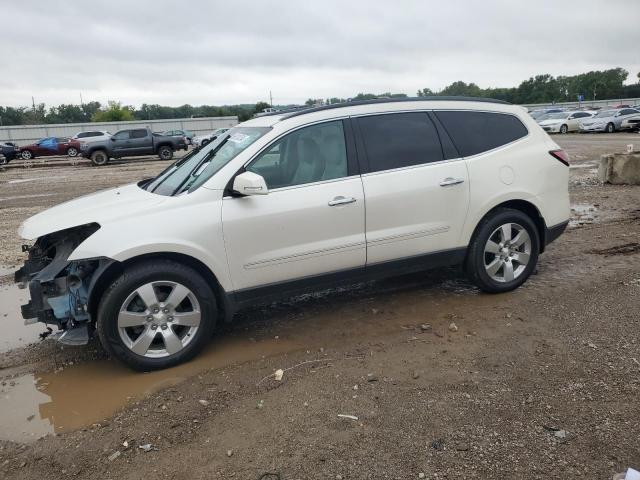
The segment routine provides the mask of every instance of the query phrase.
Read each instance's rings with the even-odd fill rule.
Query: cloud
[[[623,19],[640,18],[640,3],[635,0],[578,0],[523,2],[500,0],[442,2],[410,0],[391,2],[364,0],[311,2],[298,0],[264,1],[219,1],[195,0],[184,2],[140,0],[80,1],[22,1],[2,6],[4,27],[0,32],[0,52],[4,73],[0,78],[0,105],[29,105],[32,97],[49,105],[78,102],[81,91],[85,101],[116,99],[128,104],[157,103],[170,105],[251,103],[267,99],[271,89],[276,103],[300,103],[310,97],[351,96],[359,92],[401,91],[411,94],[423,87],[438,89],[456,80],[472,81],[484,87],[513,86],[534,74],[570,75],[590,70],[623,66],[634,78],[640,67],[637,24]]]

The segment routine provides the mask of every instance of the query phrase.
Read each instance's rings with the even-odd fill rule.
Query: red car
[[[49,137],[39,140],[33,144],[20,147],[19,153],[22,159],[28,160],[40,156],[50,156],[67,155],[71,157],[74,157],[78,155],[80,151],[80,142],[66,137]]]

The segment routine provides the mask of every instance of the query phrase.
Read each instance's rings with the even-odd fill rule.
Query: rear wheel
[[[22,159],[26,160],[30,160],[34,157],[33,154],[30,150],[22,150],[20,154]]]
[[[466,264],[468,276],[478,287],[487,292],[496,293],[509,291],[518,287],[524,283],[533,271],[537,263],[540,241],[538,231],[531,218],[521,211],[507,208],[500,208],[491,213],[481,221],[472,240],[468,253]]]
[[[613,123],[608,123],[606,127],[606,132],[609,133],[614,133],[615,131],[615,127]]]
[[[561,134],[567,134],[568,132],[568,127],[566,124],[561,126],[560,131]]]
[[[101,150],[97,150],[92,153],[90,157],[92,165],[97,166],[102,166],[107,164],[109,160],[109,157],[106,152],[105,152]]]
[[[207,145],[210,141],[207,139],[205,139],[201,141],[200,146],[203,147]]]
[[[212,336],[217,316],[217,307],[214,293],[202,277],[190,267],[168,260],[156,261],[130,266],[109,288],[100,302],[97,325],[97,331],[104,348],[112,355],[134,369],[145,371],[167,368],[189,360],[202,350]]]
[[[173,150],[171,147],[167,146],[161,146],[158,150],[158,155],[161,160],[171,160],[173,156]]]

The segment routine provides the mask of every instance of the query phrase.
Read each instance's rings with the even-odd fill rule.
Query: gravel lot
[[[479,294],[455,269],[408,276],[300,298],[242,312],[234,325],[218,335],[209,350],[197,361],[165,372],[137,375],[106,359],[97,345],[63,349],[49,341],[0,353],[0,477],[27,479],[45,478],[332,479],[480,478],[485,479],[607,479],[631,466],[640,469],[640,187],[599,185],[594,170],[600,154],[624,149],[629,142],[640,148],[639,134],[607,135],[569,135],[553,137],[572,157],[570,188],[574,213],[571,228],[541,256],[538,272],[522,289],[503,295]],[[8,290],[9,272],[22,261],[16,229],[27,216],[77,196],[154,175],[167,166],[163,161],[139,161],[98,168],[83,166],[13,168],[0,172],[0,277]],[[6,302],[1,313],[8,319],[17,314]],[[272,379],[274,370],[285,369],[282,382]]]

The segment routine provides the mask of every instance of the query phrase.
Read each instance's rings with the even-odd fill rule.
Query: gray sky
[[[348,97],[360,92],[403,92],[413,95],[421,87],[437,90],[454,81],[474,82],[483,87],[513,86],[537,73],[568,75],[620,66],[628,70],[634,82],[640,67],[640,0],[453,0],[444,2],[431,0],[314,0],[241,0],[207,1],[122,0],[15,1],[3,0],[1,8],[0,51],[2,70],[0,77],[0,105],[22,106],[31,104],[31,96],[45,104],[78,103],[80,91],[85,101],[119,100],[126,104],[158,103],[162,105],[251,103],[267,99],[272,89],[275,104],[300,103],[310,97]]]

